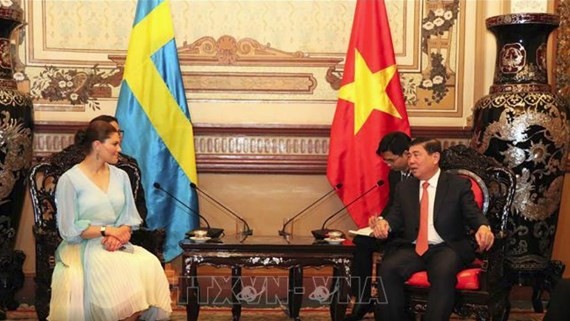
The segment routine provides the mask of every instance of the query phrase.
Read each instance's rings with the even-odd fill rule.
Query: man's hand
[[[492,246],[494,242],[494,235],[491,230],[489,226],[485,225],[481,225],[477,231],[475,235],[476,240],[479,246],[479,250],[481,251],[485,251],[489,250]]]
[[[386,239],[388,236],[390,229],[389,223],[384,219],[380,217],[378,218],[377,218],[373,227],[373,233],[376,238],[382,239]]]
[[[374,216],[370,216],[368,222],[370,228],[373,229],[374,229],[374,228],[376,224],[377,219],[378,221],[378,216],[372,215]]]

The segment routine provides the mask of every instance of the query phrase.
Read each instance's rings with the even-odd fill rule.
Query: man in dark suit
[[[352,293],[355,298],[355,303],[350,314],[345,317],[344,321],[354,321],[361,320],[367,312],[372,311],[374,301],[371,300],[371,277],[373,252],[378,251],[384,241],[373,237],[361,236],[357,235],[353,240],[355,247],[353,254],[352,277],[351,285]],[[407,178],[410,174],[408,170],[408,150],[411,139],[406,133],[395,131],[384,136],[380,142],[376,153],[391,169],[388,176],[390,194],[389,199],[382,213],[386,212],[393,200],[393,192],[399,182]],[[378,216],[372,215],[368,221],[371,228]]]
[[[550,301],[547,307],[547,311],[544,317],[543,321],[563,321],[567,320],[570,315],[570,306],[568,303],[568,299],[570,296],[570,279],[563,279],[558,282],[550,296]]]
[[[386,294],[378,310],[381,320],[406,320],[405,308],[404,283],[414,273],[426,269],[430,283],[425,321],[448,321],[453,308],[455,296],[456,274],[474,259],[475,255],[465,228],[467,226],[475,231],[475,237],[480,250],[487,250],[492,246],[494,239],[487,220],[475,202],[470,182],[458,176],[440,171],[439,164],[441,149],[441,143],[435,139],[417,138],[410,144],[408,165],[413,177],[400,183],[396,188],[392,205],[382,219],[378,220],[374,229],[375,236],[384,239],[390,234],[397,235],[386,250],[379,269],[380,285],[379,291]]]

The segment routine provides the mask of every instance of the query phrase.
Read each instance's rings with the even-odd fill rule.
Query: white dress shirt
[[[429,183],[428,190],[429,199],[428,214],[428,244],[432,245],[441,243],[443,240],[436,230],[434,226],[434,207],[438,182],[441,171],[439,168],[433,177],[426,181]],[[424,180],[421,180],[419,186],[419,197],[420,202],[423,192],[422,183],[423,185]]]

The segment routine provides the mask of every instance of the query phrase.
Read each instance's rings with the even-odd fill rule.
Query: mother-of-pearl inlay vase
[[[487,28],[495,35],[497,42],[497,55],[493,84],[488,95],[480,99],[476,104],[474,110],[473,136],[471,146],[483,154],[493,157],[513,170],[516,175],[516,193],[508,228],[510,232],[506,257],[507,267],[517,282],[523,284],[522,279],[552,269],[551,257],[558,218],[565,170],[566,152],[568,140],[568,114],[566,102],[553,92],[547,78],[547,42],[549,34],[560,24],[557,15],[522,13],[491,17],[486,20]]]

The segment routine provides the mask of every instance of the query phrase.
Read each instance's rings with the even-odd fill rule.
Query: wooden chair
[[[36,243],[36,274],[35,281],[36,285],[35,302],[36,312],[39,320],[45,320],[49,313],[49,304],[51,292],[51,281],[53,270],[55,266],[55,251],[61,241],[56,224],[56,216],[57,210],[55,202],[55,190],[58,179],[63,173],[83,159],[83,154],[73,145],[53,155],[45,161],[33,166],[28,177],[34,216],[33,232]],[[141,178],[139,167],[134,159],[125,155],[121,154],[117,166],[126,171],[130,179],[137,208],[142,217],[146,219],[146,208],[143,191],[140,182]],[[131,239],[132,243],[144,247],[163,261],[162,250],[166,233],[163,229],[155,230],[148,230],[143,223],[141,229],[134,231]]]
[[[510,308],[509,298],[510,286],[508,281],[504,276],[504,261],[507,232],[507,221],[515,190],[515,178],[514,173],[491,158],[480,154],[474,150],[463,145],[457,145],[443,151],[440,165],[442,169],[470,179],[472,184],[476,200],[484,213],[490,221],[491,228],[495,235],[495,242],[491,250],[478,255],[472,265],[458,273],[458,282],[454,312],[462,317],[472,317],[479,321],[491,320],[504,321],[508,319]],[[426,310],[429,285],[426,271],[414,273],[406,283],[405,291],[408,301],[409,312],[419,320]],[[473,247],[477,246],[473,238]],[[471,234],[475,231],[465,231]]]

